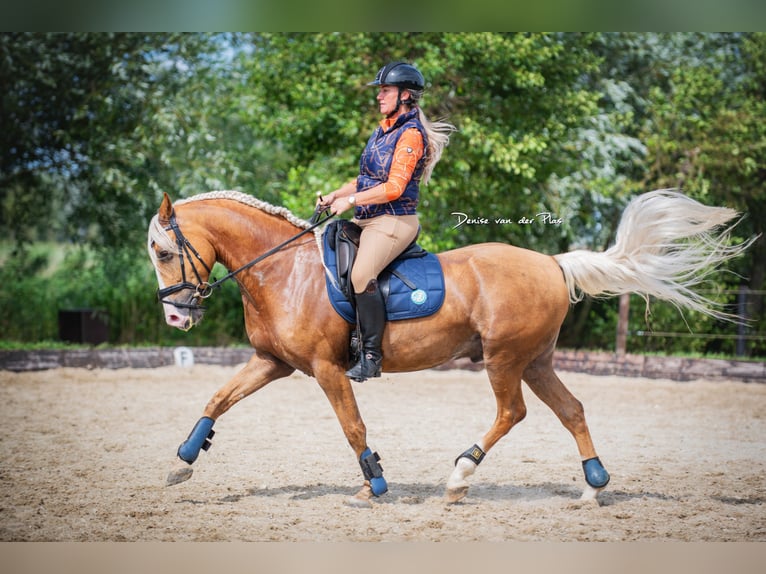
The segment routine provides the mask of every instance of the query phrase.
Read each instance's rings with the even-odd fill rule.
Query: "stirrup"
[[[349,378],[357,382],[362,382],[370,378],[376,378],[381,376],[381,370],[382,356],[378,353],[365,351],[359,361],[345,373]]]

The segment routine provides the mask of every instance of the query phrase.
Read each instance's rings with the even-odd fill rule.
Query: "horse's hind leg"
[[[582,460],[586,486],[582,496],[582,500],[596,500],[598,494],[609,482],[609,475],[602,465],[596,453],[586,421],[582,403],[574,397],[557,376],[552,365],[552,352],[537,359],[526,368],[523,374],[523,378],[531,390],[546,404],[552,409],[565,427],[574,437]]]
[[[467,478],[473,474],[486,453],[504,436],[509,432],[511,428],[526,416],[526,407],[521,390],[521,377],[518,368],[499,366],[487,362],[487,370],[497,403],[497,411],[495,420],[491,428],[480,441],[460,455],[455,462],[455,466],[447,482],[446,497],[447,502],[452,503],[458,502],[466,496],[469,486]]]
[[[186,440],[178,447],[176,465],[168,475],[166,484],[170,486],[188,480],[193,472],[191,465],[195,461],[201,450],[207,450],[210,446],[213,433],[212,428],[216,419],[231,408],[235,404],[272,381],[288,375],[293,372],[293,368],[270,356],[262,356],[256,353],[251,358],[244,368],[237,373],[233,378],[214,394],[203,411],[203,415],[196,424]]]

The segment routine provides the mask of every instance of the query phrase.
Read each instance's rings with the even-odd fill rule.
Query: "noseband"
[[[203,280],[194,263],[193,255],[210,276],[211,270],[193,246],[184,236],[177,223],[175,212],[171,213],[168,226],[164,231],[174,231],[180,262],[182,278],[182,282],[156,291],[160,303],[173,305],[178,308],[197,309],[204,309],[204,307],[195,301],[208,298],[212,293],[214,289],[219,287],[222,283],[279,251],[287,245],[313,230],[334,216],[334,214],[328,212],[328,208],[319,206],[309,221],[310,226],[285,241],[244,265],[212,283]],[[172,294],[186,289],[195,291],[192,297],[193,303],[183,303],[165,299]],[[186,279],[185,261],[187,257],[198,284],[193,284]],[[323,213],[326,217],[322,218]]]

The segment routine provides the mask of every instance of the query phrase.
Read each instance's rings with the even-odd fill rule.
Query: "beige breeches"
[[[356,293],[363,293],[370,281],[377,278],[381,271],[402,252],[416,237],[419,229],[418,216],[414,215],[396,216],[392,215],[383,215],[368,219],[354,220],[362,229],[359,248],[351,275],[352,284]]]

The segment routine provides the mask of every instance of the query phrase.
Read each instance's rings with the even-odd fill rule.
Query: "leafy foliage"
[[[609,245],[624,205],[636,193],[666,186],[678,187],[706,203],[731,205],[748,215],[736,231],[742,238],[763,232],[765,155],[766,34],[347,33],[343,34],[59,34],[9,33],[0,35],[0,80],[4,88],[0,113],[0,199],[2,224],[13,244],[2,268],[10,284],[0,295],[3,338],[34,340],[56,337],[55,309],[73,305],[108,309],[112,342],[170,341],[228,343],[243,341],[241,309],[235,284],[210,300],[210,320],[186,335],[164,327],[154,299],[155,279],[144,253],[146,225],[166,190],[174,199],[214,189],[240,189],[308,218],[317,191],[328,193],[355,175],[360,151],[378,119],[373,90],[365,85],[385,62],[402,59],[416,63],[428,81],[423,107],[430,119],[446,119],[458,128],[422,197],[422,245],[435,251],[486,241],[503,241],[553,254],[575,248],[603,249]],[[613,346],[617,301],[586,301],[572,309],[560,339],[565,346]],[[737,291],[742,283],[758,293],[766,288],[766,242],[763,238],[714,285],[719,291]],[[732,328],[713,324],[654,304],[651,326],[655,331],[713,332]],[[720,344],[691,339],[630,338],[634,350],[693,348],[702,352]],[[50,271],[48,254],[33,247],[42,240],[77,246]],[[751,332],[765,332],[763,296],[750,303]],[[642,305],[631,305],[631,325],[644,325]],[[486,224],[458,224],[460,215],[488,220]],[[749,344],[749,353],[766,354],[762,341]]]

